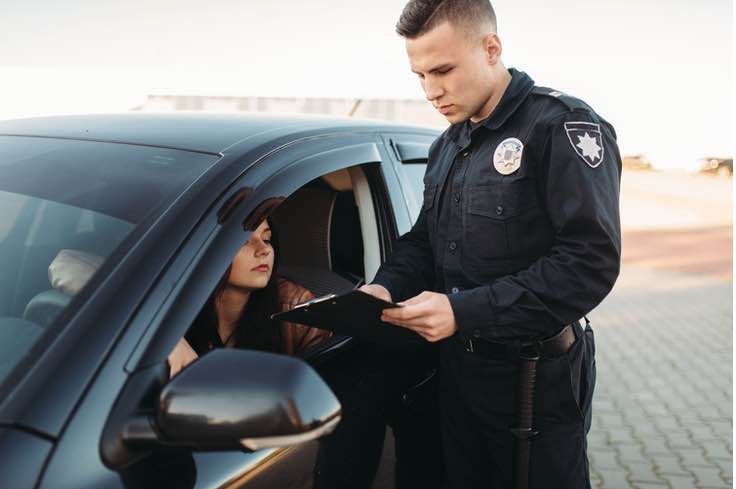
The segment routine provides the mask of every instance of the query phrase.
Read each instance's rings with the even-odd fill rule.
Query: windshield
[[[217,160],[218,156],[170,149],[123,144],[30,137],[0,136],[0,384],[41,336],[120,244],[131,235],[144,232],[145,223],[150,223],[188,186]]]

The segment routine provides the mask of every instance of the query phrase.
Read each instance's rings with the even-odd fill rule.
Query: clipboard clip
[[[337,294],[328,294],[323,296],[317,297],[301,304],[295,306],[290,310],[294,310],[308,307],[308,306],[331,299],[337,297]],[[274,313],[270,315],[270,319],[274,319],[276,315],[283,314],[283,311],[278,313]]]
[[[304,303],[298,305],[293,308],[293,309],[305,307],[310,305],[328,300],[337,297],[337,294],[332,293],[334,294],[329,294],[312,299]]]

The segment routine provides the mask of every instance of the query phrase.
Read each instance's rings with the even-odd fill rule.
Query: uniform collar
[[[524,72],[511,68],[510,67],[509,72],[512,78],[508,86],[502,96],[498,104],[489,116],[480,123],[474,130],[482,126],[490,130],[495,130],[501,127],[515,112],[524,101],[534,87],[534,81]],[[471,140],[471,124],[469,120],[460,123],[451,125],[447,133],[449,138],[461,147],[467,146]]]

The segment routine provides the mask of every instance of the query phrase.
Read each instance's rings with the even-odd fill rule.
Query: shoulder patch
[[[593,112],[589,105],[577,98],[554,89],[546,87],[535,86],[532,91],[533,94],[550,97],[556,99],[566,106],[569,111],[581,110],[582,111]]]
[[[584,121],[564,122],[564,127],[569,141],[573,149],[582,160],[592,168],[599,166],[604,159],[605,151],[599,124]]]

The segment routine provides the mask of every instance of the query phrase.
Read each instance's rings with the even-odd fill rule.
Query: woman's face
[[[252,290],[266,287],[272,273],[274,258],[274,251],[271,245],[271,231],[265,219],[253,233],[251,237],[240,249],[234,258],[228,280],[228,285]]]

